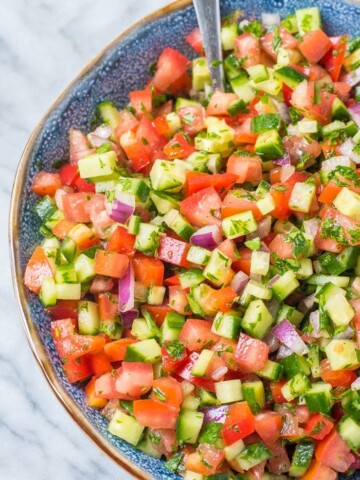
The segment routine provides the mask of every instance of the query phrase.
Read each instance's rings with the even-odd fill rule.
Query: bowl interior
[[[32,347],[45,374],[60,399],[83,429],[116,460],[140,478],[174,479],[179,478],[165,469],[162,462],[143,454],[107,432],[107,422],[99,412],[87,407],[82,389],[67,382],[62,371],[62,367],[50,335],[50,321],[37,297],[23,288],[22,277],[27,261],[34,248],[42,240],[39,232],[40,222],[33,210],[37,199],[30,189],[33,176],[42,169],[51,170],[54,160],[68,157],[68,131],[72,126],[85,132],[89,131],[96,106],[101,100],[111,100],[119,107],[126,106],[129,91],[141,88],[150,79],[149,68],[165,46],[175,47],[191,58],[193,53],[184,41],[184,36],[196,26],[195,13],[189,1],[183,0],[134,26],[116,40],[92,63],[88,66],[55,103],[36,129],[23,155],[15,181],[12,201],[11,228],[14,278],[17,292],[23,312],[24,323]],[[297,9],[316,4],[321,10],[325,29],[332,35],[349,32],[353,35],[360,35],[360,6],[338,0],[303,1],[299,0],[223,0],[221,4],[223,15],[240,8],[247,16],[258,17],[263,12],[280,12],[283,16]]]

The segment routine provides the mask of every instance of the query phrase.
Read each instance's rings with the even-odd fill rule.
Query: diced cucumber
[[[213,322],[212,327],[212,332],[225,338],[233,339],[237,339],[240,332],[240,324],[241,318],[238,313],[234,311],[230,311],[225,313],[219,311],[216,315]]]
[[[57,270],[55,275],[55,279],[56,283],[77,283],[78,279],[76,271],[74,267],[74,265],[69,264],[67,265],[58,265]]]
[[[94,263],[94,259],[91,258],[82,253],[76,259],[74,263],[74,267],[76,271],[78,281],[81,283],[87,282],[95,277]]]
[[[281,92],[282,86],[282,82],[276,78],[274,78],[273,71],[273,70],[269,68],[268,70],[269,74],[269,79],[267,80],[256,83],[252,80],[250,80],[250,86],[255,90],[264,92],[272,96],[277,96]]]
[[[247,284],[241,295],[239,303],[243,306],[247,307],[252,299],[252,297],[258,298],[264,300],[270,300],[272,296],[271,290],[260,283],[253,280],[250,280]]]
[[[182,188],[185,182],[186,178],[186,169],[181,164],[165,160],[158,159],[154,163],[151,170],[150,175],[151,183],[154,190],[160,191],[179,192]]]
[[[311,384],[307,376],[303,373],[297,373],[284,384],[281,389],[282,394],[287,401],[290,402],[295,398],[296,398],[307,390],[308,390]]]
[[[244,442],[241,439],[224,448],[225,457],[229,462],[233,460],[244,450],[245,446]]]
[[[230,79],[230,84],[233,91],[238,97],[246,103],[250,102],[254,99],[256,95],[256,91],[252,87],[249,79],[247,74],[244,70],[240,70],[238,75],[235,77]]]
[[[266,66],[262,64],[258,64],[247,68],[247,71],[250,76],[251,80],[252,80],[256,83],[258,83],[269,79],[269,74],[268,70]]]
[[[310,368],[308,363],[305,357],[293,353],[288,356],[281,361],[281,365],[283,366],[284,370],[285,376],[289,379],[300,373],[306,376],[310,375]]]
[[[77,251],[76,243],[70,237],[66,237],[63,241],[61,245],[61,252],[62,254],[69,263],[73,262],[75,256]]]
[[[126,351],[125,357],[125,361],[132,362],[136,362],[157,363],[161,358],[161,349],[158,343],[153,339],[148,339],[127,346]]]
[[[209,299],[213,291],[213,289],[208,285],[204,283],[191,288],[191,296],[196,303],[196,305],[191,304],[191,308],[194,313],[201,316],[215,316],[217,310],[210,304]],[[194,306],[198,306],[200,310],[194,310]]]
[[[281,304],[279,308],[276,318],[276,323],[280,323],[281,321],[286,319],[287,320],[291,323],[296,326],[298,326],[304,317],[304,314],[292,307],[285,304]]]
[[[290,196],[289,203],[289,207],[290,209],[298,212],[307,213],[309,212],[315,193],[316,188],[315,185],[308,184],[301,182],[296,182]]]
[[[344,63],[344,68],[349,72],[350,72],[356,69],[360,66],[360,48],[359,48],[353,52],[345,58]]]
[[[222,26],[221,31],[221,41],[223,50],[233,50],[234,48],[234,42],[236,38],[237,38],[239,34],[239,29],[237,21],[236,23],[232,23]]]
[[[114,131],[117,127],[119,123],[119,112],[112,102],[108,101],[104,101],[100,103],[99,102],[98,107],[97,107],[103,121],[105,123],[110,126],[110,128]]]
[[[80,300],[81,296],[81,285],[80,283],[76,283],[68,284],[64,283],[62,284],[58,284],[56,285],[57,297],[58,300]]]
[[[154,253],[157,251],[159,239],[160,232],[158,227],[147,223],[140,223],[139,228],[139,232],[136,237],[134,248],[142,252],[147,253]]]
[[[349,390],[346,395],[342,397],[341,402],[341,404],[346,414],[353,418],[356,422],[360,422],[360,394],[359,390]]]
[[[223,253],[218,249],[214,249],[211,254],[210,259],[205,268],[203,272],[204,277],[208,280],[213,284],[217,286],[221,286],[224,282],[231,265],[231,260],[228,256]]]
[[[116,410],[110,421],[108,428],[109,432],[135,446],[138,444],[142,436],[144,429],[144,427],[133,417],[122,412],[124,411]]]
[[[232,53],[226,57],[224,61],[224,68],[227,79],[230,80],[235,78],[243,74],[246,79],[248,79],[248,76],[245,70],[244,70],[239,67],[239,59],[234,55],[236,54]]]
[[[270,113],[266,114],[260,114],[256,116],[251,119],[251,131],[257,133],[262,133],[266,132],[270,130],[279,130],[281,125],[281,118],[280,114],[276,113]]]
[[[164,341],[171,341],[178,340],[182,328],[185,322],[185,317],[175,312],[169,312],[166,316],[164,321],[161,327],[162,339]]]
[[[179,275],[179,279],[181,287],[184,289],[192,287],[198,285],[204,281],[205,279],[204,275],[202,270],[197,268],[191,268],[181,272]]]
[[[346,298],[346,291],[339,291],[328,299],[325,304],[324,307],[326,311],[335,325],[335,326],[339,326],[348,325],[352,319],[354,317],[355,313],[352,307]]]
[[[301,477],[305,474],[310,465],[313,456],[314,450],[314,444],[311,442],[299,442],[296,446],[293,456],[291,466],[289,473],[291,476],[296,478]]]
[[[88,178],[105,177],[109,176],[113,174],[117,165],[117,158],[116,153],[112,150],[100,154],[96,153],[82,158],[78,161],[78,165],[79,171],[81,178]]]
[[[181,97],[177,97],[175,102],[174,109],[176,113],[180,108],[191,107],[198,107],[202,108],[202,104],[196,101]]]
[[[236,214],[223,219],[222,224],[224,234],[226,238],[233,239],[245,235],[249,234],[257,230],[258,226],[252,211],[251,210]]]
[[[168,195],[165,194],[161,192],[156,192],[154,191],[150,193],[150,197],[156,208],[159,214],[164,215],[172,209],[177,208],[178,208],[179,204],[172,196]]]
[[[277,65],[280,67],[287,66],[291,64],[295,65],[300,63],[301,62],[303,58],[301,54],[298,49],[294,49],[286,48],[280,46],[277,53]]]
[[[54,214],[57,209],[55,202],[54,202],[50,196],[46,195],[35,205],[35,210],[39,217],[43,221]]]
[[[335,371],[340,370],[352,368],[356,367],[360,365],[360,357],[359,352],[354,341],[345,339],[333,339],[325,348],[325,352],[330,363],[331,369]]]
[[[123,192],[134,194],[139,201],[144,202],[147,200],[150,193],[150,189],[146,182],[143,179],[139,178],[119,177],[117,182],[116,191]]]
[[[264,461],[272,457],[270,450],[261,442],[250,444],[245,446],[244,450],[237,456],[235,460],[242,470],[246,470],[246,471]]]
[[[308,79],[308,77],[294,68],[290,66],[284,66],[274,71],[274,77],[277,78],[283,82],[288,86],[293,89],[303,81]]]
[[[274,210],[276,206],[272,196],[269,192],[256,202],[256,204],[262,215],[266,215]]]
[[[345,187],[340,190],[340,191],[336,197],[333,202],[334,206],[344,215],[348,216],[356,221],[360,221],[360,195]]]
[[[148,292],[147,303],[151,305],[160,305],[163,303],[166,291],[166,287],[164,286],[157,286],[153,285],[149,287]]]
[[[175,209],[171,209],[164,215],[163,219],[167,226],[172,230],[179,236],[184,239],[188,242],[191,236],[195,233],[195,229],[189,224],[179,211]]]
[[[42,303],[45,307],[52,306],[56,305],[57,299],[57,287],[56,285],[53,277],[45,277],[42,282],[41,288],[40,290],[39,297]]]
[[[85,335],[95,335],[99,332],[100,324],[100,320],[99,315],[98,306],[96,302],[89,301],[80,301],[78,304],[78,323],[79,333]]]
[[[317,7],[309,7],[307,8],[299,9],[295,12],[299,33],[303,35],[308,32],[315,30],[321,29],[322,28],[320,12]]]
[[[310,388],[304,393],[304,399],[307,406],[310,412],[318,412],[326,414],[328,413],[332,406],[332,396],[331,392],[333,387],[327,383],[320,382],[312,384]]]
[[[207,132],[200,132],[195,138],[195,148],[201,151],[203,150],[209,153],[218,153],[225,157],[231,153],[234,145],[235,133],[234,129],[227,125],[224,120],[220,120],[216,117],[211,117],[211,116],[206,119]]]
[[[136,318],[133,322],[131,332],[132,335],[137,338],[141,340],[145,340],[155,338],[158,336],[158,330],[151,327],[153,326],[147,322],[145,318]]]
[[[196,444],[202,426],[204,417],[204,413],[185,409],[182,409],[180,413],[177,424],[176,433],[177,439],[180,441],[192,444]]]
[[[271,288],[275,297],[281,302],[297,289],[300,285],[293,270],[289,270],[284,274],[273,284],[272,284]]]
[[[350,278],[345,276],[334,276],[319,274],[314,274],[314,275],[310,277],[307,281],[310,285],[322,286],[328,283],[332,283],[332,284],[342,288],[346,288],[349,284],[350,280]]]
[[[150,440],[149,435],[145,435],[145,436],[136,447],[137,449],[146,454],[157,459],[161,459],[161,453],[160,453],[154,448],[153,444],[154,443]]]
[[[271,160],[283,157],[284,153],[283,145],[282,140],[277,130],[270,130],[260,134],[257,138],[255,145],[255,152],[267,159]]]
[[[47,216],[45,220],[44,221],[44,226],[51,231],[53,227],[55,227],[59,221],[64,219],[64,214],[61,210],[57,209],[52,215]]]
[[[265,404],[265,392],[263,383],[259,379],[258,381],[246,382],[242,384],[242,390],[244,399],[248,404],[253,414],[257,414],[264,408]]]
[[[187,256],[187,260],[192,263],[200,265],[206,265],[210,259],[211,253],[210,251],[204,248],[196,246],[191,246],[188,251]]]
[[[360,447],[360,424],[350,416],[346,416],[341,419],[339,426],[339,432],[342,437],[347,443],[350,447],[350,448],[356,452]]]
[[[257,375],[268,380],[276,382],[280,380],[283,374],[283,367],[281,364],[271,361],[273,360],[268,360],[262,370],[255,372],[256,374]]]
[[[215,352],[207,349],[203,349],[200,354],[191,371],[191,375],[200,377],[204,376],[209,365],[215,353]]]
[[[219,405],[220,402],[218,400],[214,394],[202,388],[200,390],[200,402],[201,406],[212,406]]]
[[[221,404],[233,403],[239,401],[243,399],[242,387],[241,380],[237,379],[222,381],[215,383],[215,390],[217,398]]]
[[[187,469],[184,473],[184,480],[205,480],[205,479],[204,475],[188,470]]]
[[[206,85],[211,85],[211,77],[209,68],[205,57],[200,57],[193,60],[192,65],[192,86],[193,90],[198,91],[203,91]]]
[[[256,338],[261,339],[265,336],[268,331],[274,320],[271,314],[267,308],[262,300],[258,299],[258,300],[251,301],[246,311],[243,319],[241,323],[242,328],[250,335]]]
[[[304,118],[298,122],[296,126],[301,134],[317,134],[319,131],[319,125],[317,121]]]
[[[187,395],[183,401],[182,406],[183,411],[184,410],[190,410],[195,411],[199,408],[200,404],[200,400],[199,398],[194,396],[195,395]]]
[[[99,331],[102,333],[106,334],[111,340],[117,340],[121,338],[123,329],[118,316],[116,314],[115,318],[109,319],[100,319],[100,327]]]
[[[337,97],[336,97],[332,105],[332,120],[348,121],[351,118],[348,110],[344,103]]]
[[[308,362],[311,370],[311,374],[313,378],[319,378],[320,376],[320,350],[318,346],[316,345],[309,345],[308,347],[309,351],[308,358]]]
[[[300,267],[296,272],[296,278],[300,280],[304,280],[309,278],[314,273],[313,268],[313,264],[310,258],[303,258],[299,259]]]
[[[298,29],[297,19],[295,14],[292,14],[283,19],[281,23],[283,27],[287,30],[292,34],[294,34],[298,33],[299,30]]]
[[[251,274],[254,274],[265,275],[268,273],[270,265],[270,254],[269,252],[257,251],[253,251],[251,257],[251,265],[250,270]]]

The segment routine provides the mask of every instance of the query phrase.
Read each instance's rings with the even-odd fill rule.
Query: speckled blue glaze
[[[93,69],[82,77],[56,108],[49,113],[36,140],[28,162],[26,185],[19,207],[18,222],[19,226],[20,260],[22,271],[34,247],[42,240],[37,230],[41,224],[33,210],[37,199],[30,189],[32,179],[35,173],[42,169],[51,169],[51,164],[55,159],[66,158],[68,154],[68,138],[67,133],[70,127],[79,128],[85,132],[89,130],[89,123],[98,102],[107,99],[111,100],[119,107],[126,105],[128,92],[142,87],[149,79],[148,68],[165,46],[175,47],[190,57],[194,55],[184,41],[184,36],[197,25],[193,7],[187,7],[132,30],[127,37],[120,40],[97,62]],[[86,416],[88,420],[101,434],[109,442],[131,461],[156,479],[173,480],[180,478],[165,469],[162,462],[146,456],[107,432],[107,422],[100,413],[87,406],[82,389],[69,384],[64,377],[60,361],[54,347],[50,334],[50,322],[36,296],[28,293],[27,297],[33,321],[36,326],[63,387],[73,398],[79,408]],[[360,35],[360,6],[337,0],[306,1],[298,0],[257,0],[224,0],[221,5],[224,15],[237,8],[242,9],[248,16],[257,17],[263,12],[272,12],[279,11],[283,16],[297,9],[316,4],[320,7],[325,28],[331,34],[350,32],[354,35]]]

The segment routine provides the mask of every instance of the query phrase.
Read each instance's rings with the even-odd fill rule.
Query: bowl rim
[[[130,460],[101,435],[85,416],[62,385],[57,377],[40,336],[33,322],[25,292],[19,258],[19,211],[18,207],[24,188],[26,171],[34,145],[46,121],[55,108],[60,105],[76,84],[98,64],[102,62],[108,52],[135,30],[153,21],[190,6],[193,0],[177,0],[162,7],[139,19],[124,30],[102,49],[87,63],[67,86],[63,89],[43,115],[32,132],[21,155],[14,178],[12,189],[8,221],[8,238],[10,253],[10,265],[13,288],[22,323],[30,349],[48,384],[51,388],[57,399],[82,431],[87,435],[98,448],[132,476],[140,480],[154,480],[152,476]]]

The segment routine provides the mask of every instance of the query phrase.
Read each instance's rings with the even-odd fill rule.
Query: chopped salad
[[[151,69],[152,77],[144,89],[130,92],[128,105],[119,110],[109,101],[100,102],[94,118],[96,125],[89,134],[72,128],[69,133],[69,159],[54,164],[54,172],[41,171],[33,178],[32,191],[41,197],[35,208],[41,221],[40,232],[44,238],[30,257],[24,276],[25,286],[39,298],[51,316],[51,334],[68,382],[83,386],[89,407],[100,409],[109,421],[109,432],[149,455],[166,459],[166,468],[191,480],[244,480],[300,478],[304,480],[335,480],[338,474],[360,469],[360,168],[360,37],[330,36],[323,30],[319,9],[309,6],[281,20],[279,14],[263,14],[261,19],[245,19],[239,11],[223,19],[221,34],[226,82],[225,91],[213,91],[199,29],[192,30],[185,38],[199,56],[191,61],[176,49],[165,48]]]

